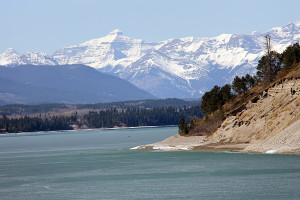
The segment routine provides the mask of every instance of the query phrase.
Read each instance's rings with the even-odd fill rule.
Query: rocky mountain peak
[[[128,37],[123,35],[122,31],[118,29],[115,29],[107,35],[106,36],[94,39],[92,39],[81,44],[78,46],[100,46],[104,44],[111,43],[117,41],[129,41],[132,39]]]
[[[8,56],[15,55],[19,55],[19,53],[15,50],[12,48],[8,48],[6,51],[1,54],[0,55],[1,56]]]
[[[20,56],[17,51],[16,51],[12,48],[7,49],[6,51],[1,54],[0,55],[0,65],[13,65],[21,63],[19,62],[20,60]]]
[[[12,48],[8,48],[4,53],[9,54],[18,54],[18,52]]]
[[[123,35],[123,32],[121,30],[117,29],[114,30],[107,35]]]

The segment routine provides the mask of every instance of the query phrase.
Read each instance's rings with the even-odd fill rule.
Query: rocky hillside
[[[280,78],[265,89],[259,85],[253,88],[243,97],[245,100],[238,99],[239,103],[236,101],[230,102],[224,105],[224,109],[226,118],[221,124],[221,126],[208,136],[182,136],[176,135],[161,142],[144,146],[136,147],[140,149],[149,148],[168,150],[202,150],[225,151],[260,152],[261,153],[300,153],[300,64],[295,69]]]
[[[285,78],[268,89],[260,95],[259,94],[258,99],[247,102],[245,109],[231,116],[228,116],[219,129],[209,137],[207,143],[214,145],[211,146],[221,147],[223,148],[229,145],[239,145],[242,151],[259,152],[265,152],[273,150],[275,152],[300,152],[300,130],[299,126],[300,122],[300,79],[298,78]]]

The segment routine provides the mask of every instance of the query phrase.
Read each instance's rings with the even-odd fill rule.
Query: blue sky
[[[172,38],[178,38],[191,36],[202,37],[211,37],[219,35],[223,33],[236,33],[249,34],[253,31],[258,31],[263,32],[268,30],[273,27],[283,26],[291,22],[300,20],[300,0],[294,0],[176,0],[0,0],[0,53],[4,52],[7,48],[13,48],[20,53],[24,53],[30,51],[41,51],[51,55],[55,50],[66,46],[75,45],[91,39],[102,37],[106,35],[114,29],[119,29],[123,31],[124,35],[149,41],[160,41]]]

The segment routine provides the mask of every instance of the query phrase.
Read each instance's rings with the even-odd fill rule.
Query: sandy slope
[[[245,151],[256,152],[261,152],[292,153],[300,153],[300,120],[298,120],[290,126],[285,129],[278,134],[268,140],[267,141],[256,144],[254,144],[246,148],[245,147]]]
[[[197,136],[184,137],[177,135],[171,137],[161,142],[144,146],[136,147],[139,149],[149,148],[165,150],[209,150],[218,151],[222,150],[231,151],[254,152],[265,153],[300,153],[300,79],[294,79],[292,80],[286,80],[268,89],[265,93],[261,95],[259,100],[254,103],[249,101],[245,109],[233,116],[227,117],[219,128],[209,137]],[[291,95],[291,88],[296,92]]]
[[[278,152],[284,153],[293,152],[297,152],[300,147],[299,140],[299,130],[297,125],[300,118],[300,79],[295,80],[286,80],[270,88],[260,96],[260,99],[255,103],[249,102],[244,110],[234,116],[230,116],[224,121],[219,129],[209,138],[210,143],[237,144],[245,144],[245,149],[240,151],[257,152],[264,153],[271,150],[277,150],[272,153]],[[297,92],[291,95],[291,88]],[[280,144],[280,146],[276,146],[275,144]]]

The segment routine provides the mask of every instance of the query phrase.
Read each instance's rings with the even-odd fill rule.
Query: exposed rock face
[[[300,120],[299,120],[294,123],[273,137],[268,140],[256,144],[250,145],[245,149],[245,151],[256,152],[264,152],[269,153],[273,152],[282,153],[299,153],[300,151]]]
[[[279,152],[300,151],[300,138],[299,129],[294,132],[295,128],[287,129],[291,124],[296,127],[299,127],[300,111],[300,79],[295,80],[285,80],[273,86],[263,93],[257,101],[249,101],[245,109],[234,116],[230,116],[223,122],[221,126],[209,139],[209,143],[238,144],[246,144],[246,151],[261,152],[265,152],[269,150],[275,150]],[[290,147],[282,148],[288,140],[288,146]],[[289,140],[286,139],[288,135]]]
[[[249,101],[243,109],[226,118],[218,129],[210,137],[200,136],[191,136],[187,137],[176,135],[169,138],[164,141],[134,148],[135,149],[147,149],[174,150],[196,150],[219,151],[238,151],[247,152],[270,153],[300,153],[300,79],[286,79],[274,85],[260,95]]]

